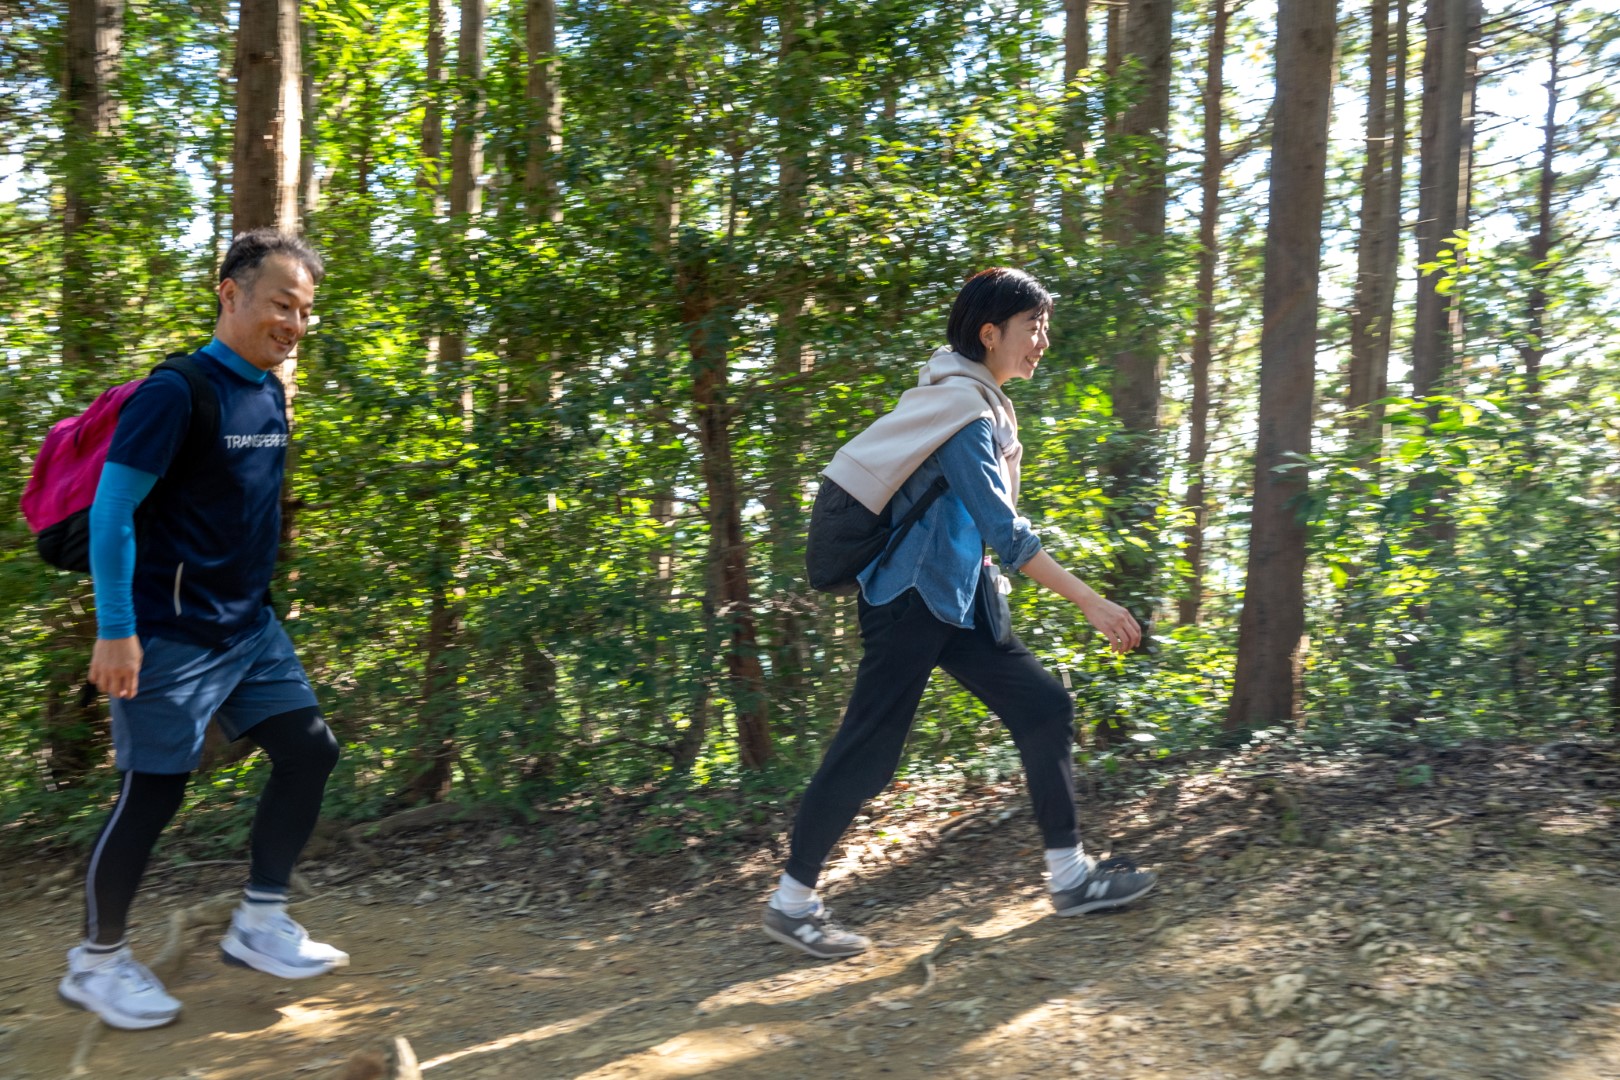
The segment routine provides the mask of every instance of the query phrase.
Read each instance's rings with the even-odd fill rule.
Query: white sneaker
[[[117,1029],[140,1030],[163,1026],[175,1020],[182,1008],[182,1003],[168,994],[158,979],[142,964],[135,960],[129,946],[109,955],[93,959],[81,946],[69,950],[69,970],[58,986],[59,995],[67,1003],[94,1013],[106,1024]]]
[[[283,912],[279,912],[260,926],[249,926],[239,910],[233,914],[231,927],[220,945],[225,962],[251,968],[287,979],[301,979],[325,974],[350,962],[348,954],[332,946],[311,940],[304,928]]]

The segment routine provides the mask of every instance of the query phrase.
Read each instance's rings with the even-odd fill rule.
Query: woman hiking
[[[1157,877],[1123,860],[1098,861],[1085,855],[1078,834],[1072,770],[1074,711],[1070,695],[1005,624],[1006,606],[994,568],[985,566],[984,547],[992,548],[1002,563],[1074,603],[1117,652],[1139,645],[1142,629],[1127,610],[1105,599],[1055,561],[1016,509],[1022,454],[1015,411],[1003,388],[1010,380],[1032,377],[1047,346],[1052,297],[1033,277],[1019,270],[992,267],[971,277],[954,300],[947,331],[948,348],[936,350],[897,407],[843,447],[823,474],[875,513],[888,503],[897,523],[918,500],[932,500],[915,524],[857,576],[863,655],[842,723],[802,800],[792,833],[790,856],[763,918],[767,935],[820,959],[844,958],[865,951],[870,941],[833,923],[814,890],[825,860],[863,805],[892,780],[919,701],[935,666],[944,669],[996,714],[1010,731],[1021,757],[1043,843],[1053,906],[1063,916],[1120,907],[1149,892]]]

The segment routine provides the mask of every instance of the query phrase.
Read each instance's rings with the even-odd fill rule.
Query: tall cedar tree
[[[1310,451],[1327,140],[1336,22],[1336,0],[1294,0],[1279,7],[1275,117],[1264,272],[1259,413],[1249,551],[1233,691],[1225,726],[1231,732],[1298,720],[1300,709],[1297,673],[1298,650],[1304,625],[1305,526],[1297,504],[1306,490],[1306,474],[1297,459]]]
[[[427,633],[423,642],[424,662],[420,714],[421,742],[398,801],[409,804],[443,800],[449,793],[459,749],[456,733],[459,666],[454,661],[463,618],[453,584],[460,576],[464,538],[459,501],[448,483],[436,489],[438,511],[433,549],[428,568],[429,606]],[[482,81],[485,56],[485,0],[461,0],[455,101],[456,115],[452,138],[449,201],[451,224],[451,258],[459,265],[470,220],[478,211],[478,179],[482,166]],[[468,365],[465,320],[459,317],[439,337],[437,360],[448,398],[446,413],[459,415],[462,428],[470,434],[474,421],[473,374]]]
[[[1153,151],[1139,156],[1112,193],[1105,225],[1106,240],[1117,249],[1155,250],[1164,237],[1168,190],[1164,167],[1169,114],[1174,0],[1131,0],[1124,12],[1123,38],[1117,51],[1136,60],[1141,82],[1139,95],[1119,120],[1120,134],[1153,146]],[[1113,365],[1112,400],[1120,431],[1108,456],[1108,493],[1118,527],[1127,534],[1151,532],[1158,510],[1160,471],[1158,439],[1160,421],[1162,357],[1151,314],[1145,309],[1157,299],[1163,274],[1152,269],[1143,274],[1139,308],[1122,313]],[[1150,537],[1148,546],[1120,545],[1125,554],[1113,574],[1113,594],[1145,624],[1151,624],[1155,570]],[[1116,54],[1115,23],[1110,23],[1109,54]]]
[[[1207,514],[1205,472],[1208,449],[1208,421],[1210,410],[1210,372],[1212,355],[1221,175],[1226,164],[1221,141],[1223,110],[1223,67],[1230,13],[1228,0],[1213,0],[1211,29],[1207,50],[1203,137],[1203,159],[1200,174],[1199,260],[1195,325],[1190,364],[1192,388],[1187,459],[1189,482],[1185,504],[1192,517],[1187,527],[1185,557],[1189,566],[1188,578],[1178,611],[1179,622],[1184,625],[1197,623],[1202,600],[1204,563],[1204,530]]]
[[[1389,24],[1390,0],[1372,0],[1368,56],[1368,92],[1365,157],[1362,172],[1360,222],[1358,232],[1356,285],[1350,321],[1350,364],[1346,405],[1351,418],[1347,437],[1367,448],[1368,461],[1376,458],[1383,422],[1382,408],[1376,404],[1386,395],[1399,245],[1405,128],[1405,93],[1407,0],[1393,0],[1397,7],[1396,29],[1392,45]]]
[[[116,358],[106,313],[113,307],[100,284],[113,276],[97,272],[98,245],[92,223],[103,195],[103,182],[115,111],[111,83],[121,51],[124,14],[123,0],[71,0],[67,5],[64,91],[66,120],[63,142],[62,213],[61,366],[70,378],[87,368],[101,368]],[[66,599],[56,607],[56,635],[49,666],[43,725],[51,773],[56,783],[68,782],[91,771],[101,753],[102,714],[92,695],[80,692],[96,630],[88,604]],[[83,592],[83,581],[63,578],[60,588]]]
[[[1071,89],[1075,80],[1089,65],[1089,0],[1064,0],[1065,19],[1064,38],[1064,86]],[[1082,238],[1084,194],[1078,184],[1064,192],[1061,207],[1060,231],[1065,250],[1070,254],[1077,254]],[[1084,98],[1078,95],[1067,104],[1064,133],[1066,151],[1077,159],[1083,158],[1085,149],[1086,116]]]

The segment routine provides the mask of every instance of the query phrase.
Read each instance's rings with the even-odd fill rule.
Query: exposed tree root
[[[971,934],[959,925],[953,923],[946,930],[940,940],[929,953],[919,959],[926,973],[925,981],[916,996],[921,996],[929,992],[936,983],[937,975],[935,961],[950,943],[960,938],[972,938]]]

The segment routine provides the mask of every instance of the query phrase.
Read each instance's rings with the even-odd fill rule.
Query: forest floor
[[[351,951],[354,964],[329,977],[293,984],[218,963],[215,925],[187,927],[169,987],[187,1006],[173,1027],[141,1033],[112,1032],[58,1002],[53,989],[80,916],[77,860],[9,860],[0,894],[0,1077],[180,1080],[377,1080],[384,1077],[645,1080],[685,1077],[1084,1077],[1207,1080],[1263,1076],[1620,1079],[1620,751],[1595,742],[1331,756],[1262,747],[1124,772],[1081,799],[1088,842],[1160,870],[1160,887],[1131,910],[1058,920],[1045,901],[1034,829],[1019,785],[897,787],[858,825],[823,891],[838,917],[876,940],[863,958],[819,964],[763,937],[757,921],[777,866],[785,823],[659,855],[634,854],[649,822],[644,810],[593,821],[558,812],[540,826],[462,820],[354,843],[330,838],[305,866],[311,893],[294,911],[314,933]],[[137,906],[136,952],[155,957],[177,911],[233,888],[241,867],[165,864],[162,854]]]

